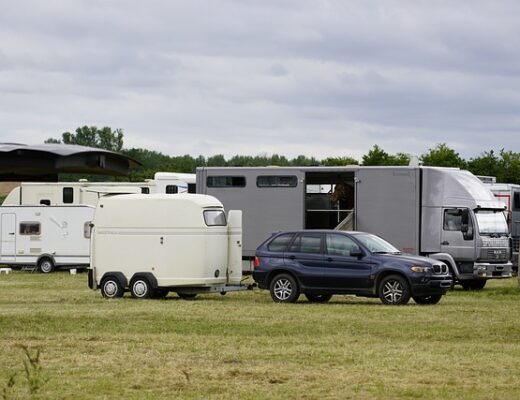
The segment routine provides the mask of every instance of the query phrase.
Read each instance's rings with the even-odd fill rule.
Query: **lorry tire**
[[[46,257],[41,259],[38,262],[38,270],[42,273],[51,273],[55,270],[55,266],[52,260],[53,259],[47,258]]]
[[[153,298],[155,292],[148,279],[144,277],[138,277],[132,279],[130,283],[130,292],[133,298],[138,299],[142,299]]]
[[[463,290],[480,290],[484,288],[486,284],[487,280],[481,280],[475,279],[473,280],[469,280],[460,282],[460,283],[463,288]]]
[[[436,304],[441,300],[442,296],[443,295],[431,295],[429,296],[417,296],[413,297],[414,301],[418,304],[423,305],[431,305]]]
[[[104,298],[118,298],[122,297],[124,293],[124,289],[120,281],[116,277],[112,276],[107,276],[102,279],[101,283],[100,288],[101,293]]]
[[[383,304],[392,305],[403,305],[407,304],[411,296],[411,293],[409,285],[406,279],[399,275],[390,275],[383,278],[380,283],[378,293],[379,297]]]
[[[318,294],[305,293],[305,297],[307,298],[309,302],[316,303],[325,303],[329,301],[331,299],[332,295],[328,294],[322,294],[318,295]]]
[[[296,302],[300,294],[298,284],[295,278],[288,274],[279,274],[273,278],[270,284],[270,293],[273,301],[280,303],[292,303]]]

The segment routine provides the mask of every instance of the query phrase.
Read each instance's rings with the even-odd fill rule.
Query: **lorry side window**
[[[206,210],[203,212],[204,220],[207,226],[226,226],[226,217],[224,211],[220,210]]]
[[[461,210],[457,209],[448,209],[444,211],[444,218],[443,229],[447,231],[461,231],[462,219],[462,215]]]
[[[296,176],[272,176],[265,175],[257,177],[257,187],[296,187],[298,182]]]
[[[39,222],[21,222],[19,231],[20,235],[40,235],[41,231],[41,226]]]
[[[196,184],[188,184],[188,193],[196,193]]]
[[[286,250],[287,246],[291,241],[294,234],[292,233],[286,233],[288,234],[283,234],[279,236],[274,239],[269,243],[268,248],[269,251],[278,252],[282,252]]]
[[[318,233],[305,233],[299,235],[294,241],[290,247],[289,252],[314,253],[321,253],[321,249],[322,235]]]
[[[206,181],[207,187],[246,187],[246,181],[245,177],[241,176],[209,176]]]
[[[73,203],[73,188],[71,187],[64,187],[63,190],[63,203],[65,204],[69,204]]]
[[[167,185],[165,189],[165,193],[168,194],[177,194],[178,192],[178,186],[174,185]]]
[[[520,192],[514,192],[513,203],[513,211],[520,211]]]

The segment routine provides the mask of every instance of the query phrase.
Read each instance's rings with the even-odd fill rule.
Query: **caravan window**
[[[45,205],[50,206],[51,202],[49,199],[41,199],[40,202],[41,205]]]
[[[266,176],[257,176],[257,187],[297,187],[297,176],[270,176],[264,175]]]
[[[178,186],[174,185],[167,185],[165,189],[165,193],[168,194],[177,194],[178,192]]]
[[[246,187],[246,181],[245,177],[241,176],[211,176],[206,178],[207,187]]]
[[[64,204],[68,204],[73,203],[73,188],[71,187],[64,187],[63,190],[63,202]]]
[[[226,226],[226,217],[224,211],[220,210],[207,210],[203,212],[204,218],[206,225],[211,226]]]
[[[150,192],[150,188],[148,187],[141,187],[141,193],[144,194],[149,194]]]
[[[41,231],[41,226],[39,222],[21,222],[20,225],[20,229],[19,231],[20,235],[40,235]]]

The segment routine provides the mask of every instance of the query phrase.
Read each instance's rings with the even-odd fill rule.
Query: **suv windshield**
[[[475,210],[475,214],[480,234],[494,234],[507,235],[509,232],[507,223],[504,215],[503,210]]]
[[[400,254],[401,252],[396,248],[392,245],[381,238],[377,236],[370,234],[366,234],[355,234],[355,238],[365,246],[370,252],[374,253],[385,254],[389,253],[394,254]]]

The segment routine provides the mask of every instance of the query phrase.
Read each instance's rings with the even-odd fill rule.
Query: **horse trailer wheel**
[[[108,298],[118,298],[122,297],[124,293],[124,289],[120,283],[119,280],[113,277],[109,276],[104,278],[101,282],[100,290],[103,297]]]

